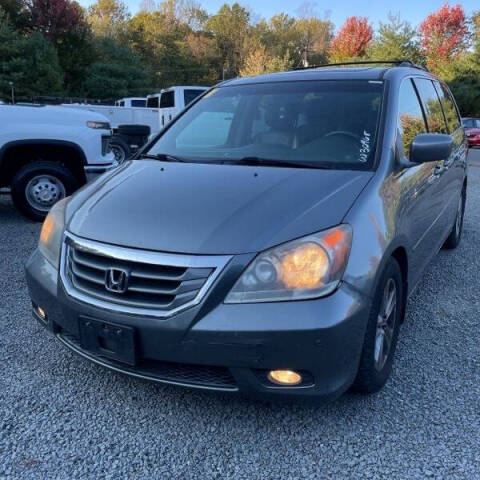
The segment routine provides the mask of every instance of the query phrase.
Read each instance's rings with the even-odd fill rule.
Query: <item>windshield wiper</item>
[[[188,162],[188,161],[182,158],[167,154],[162,153],[160,154],[141,154],[140,157],[143,158],[153,159],[161,161],[172,162],[180,162],[184,163]]]
[[[237,164],[251,166],[267,166],[280,167],[301,168],[324,169],[332,168],[325,165],[314,163],[302,162],[286,160],[274,159],[270,159],[252,156],[248,157],[244,157],[239,159],[225,160],[220,163],[236,165]]]

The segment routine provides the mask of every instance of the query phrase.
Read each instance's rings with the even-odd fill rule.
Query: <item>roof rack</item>
[[[393,65],[397,67],[407,67],[420,69],[425,71],[429,71],[425,66],[419,65],[409,60],[369,60],[367,61],[355,61],[335,63],[331,63],[319,65],[314,65],[306,67],[299,67],[291,69],[293,70],[302,70],[322,68],[335,66],[368,65],[379,65],[388,64]]]

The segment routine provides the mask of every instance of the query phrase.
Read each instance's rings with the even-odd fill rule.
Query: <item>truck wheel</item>
[[[381,389],[388,379],[391,373],[394,354],[396,347],[400,325],[405,306],[404,301],[402,275],[397,261],[392,258],[388,263],[380,279],[373,301],[365,335],[363,350],[357,375],[351,390],[366,394],[373,393]]]
[[[51,207],[58,201],[74,192],[79,186],[78,182],[70,170],[58,163],[45,161],[37,161],[26,165],[17,172],[12,179],[11,188],[12,199],[16,207],[27,217],[35,221],[43,221]]]
[[[129,158],[131,154],[130,146],[123,140],[117,137],[115,137],[110,140],[110,146],[111,150],[114,154],[116,161],[120,164]]]

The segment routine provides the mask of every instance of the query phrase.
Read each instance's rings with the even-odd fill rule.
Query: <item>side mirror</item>
[[[410,148],[410,161],[416,163],[424,163],[445,160],[449,158],[452,152],[453,144],[453,140],[451,136],[446,134],[427,133],[423,133],[416,136],[413,141]]]

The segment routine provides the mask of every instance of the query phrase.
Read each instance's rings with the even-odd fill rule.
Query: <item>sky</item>
[[[407,20],[414,25],[418,25],[427,15],[441,7],[446,0],[369,0],[365,1],[359,0],[338,0],[332,1],[319,0],[308,2],[314,9],[318,17],[323,18],[328,17],[338,28],[348,16],[356,15],[368,17],[376,28],[379,21],[386,21],[390,12],[395,14],[400,12],[402,18]],[[306,0],[291,0],[287,1],[275,0],[239,0],[239,3],[250,8],[255,19],[268,18],[281,11],[294,15],[298,15],[299,9]],[[468,15],[475,11],[480,9],[480,0],[452,0],[449,5],[461,4]],[[215,13],[223,3],[233,3],[233,1],[217,0],[199,0],[200,4],[210,13]],[[142,0],[124,0],[133,14],[137,12]],[[89,6],[95,0],[79,0],[83,6]]]

